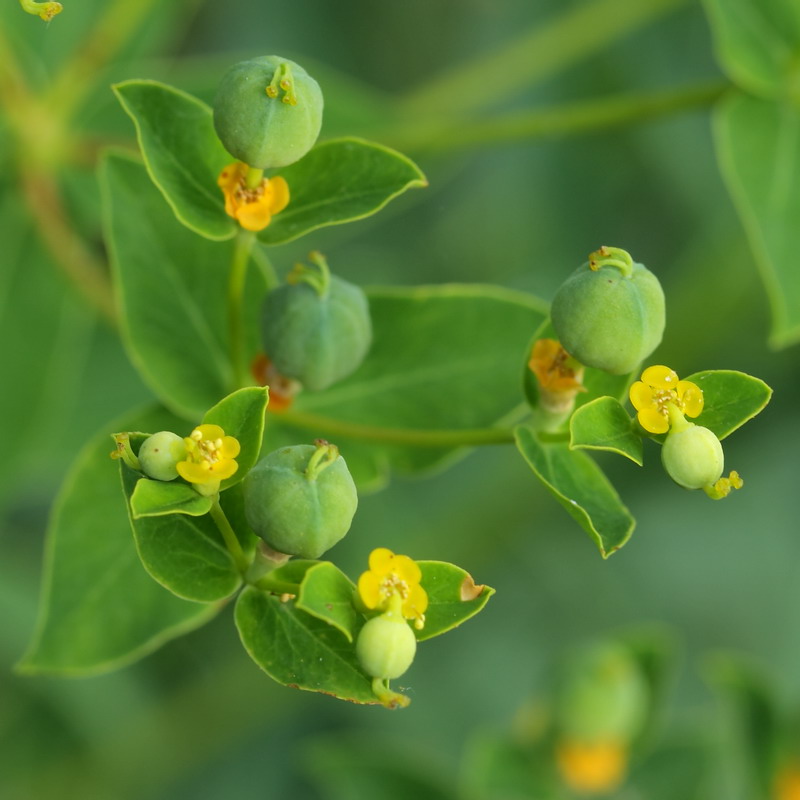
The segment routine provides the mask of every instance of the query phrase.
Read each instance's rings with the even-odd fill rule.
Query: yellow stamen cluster
[[[556,339],[539,339],[534,344],[528,365],[537,378],[540,388],[552,391],[587,391],[582,382],[584,367],[574,360]]]
[[[289,186],[282,177],[276,176],[270,179],[264,178],[254,187],[248,186],[247,179],[249,167],[241,162],[236,162],[222,169],[217,181],[225,199],[225,210],[227,214],[237,220],[244,229],[256,232],[264,229],[271,223],[272,216],[283,210],[289,203]]]
[[[564,741],[558,747],[556,755],[559,770],[564,780],[572,790],[583,794],[605,794],[617,788],[624,778],[627,766],[627,750],[621,743],[612,740],[596,742]]]
[[[196,484],[208,484],[226,479],[232,476],[238,468],[238,463],[234,460],[240,451],[240,444],[236,438],[226,435],[220,426],[212,424],[203,424],[194,429],[190,436],[184,439],[187,451],[187,460],[178,462],[176,466],[179,475],[187,481]]]
[[[424,613],[428,605],[428,596],[420,584],[422,574],[418,565],[408,556],[395,554],[387,548],[376,548],[369,556],[369,569],[360,576],[358,583],[358,593],[365,607],[371,610],[387,611],[398,607],[404,619],[414,619],[414,626],[418,629],[422,629],[425,621]]]
[[[676,409],[684,415],[694,418],[702,412],[704,400],[702,390],[691,381],[681,381],[675,371],[663,365],[653,365],[644,370],[640,380],[632,384],[629,393],[630,400],[636,410],[639,423],[646,431],[656,434],[665,433],[670,429],[670,407]]]
[[[268,97],[274,99],[279,96],[279,90],[284,90],[284,95],[281,101],[288,105],[297,105],[297,100],[290,66],[286,63],[282,63],[276,69],[270,84],[266,87],[265,91]]]
[[[37,2],[34,0],[20,0],[23,10],[30,14],[37,16],[44,21],[48,22],[63,10],[63,5],[59,2]]]
[[[731,471],[728,477],[721,477],[711,486],[705,488],[706,494],[713,499],[722,499],[728,496],[731,491],[741,489],[744,483],[737,471]]]

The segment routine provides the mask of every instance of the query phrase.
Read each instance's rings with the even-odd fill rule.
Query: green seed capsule
[[[642,724],[648,701],[648,689],[640,670],[626,649],[614,644],[606,643],[585,650],[572,660],[567,669],[559,698],[559,727],[567,738],[585,742],[615,740],[626,741],[636,734]]]
[[[724,468],[724,453],[720,442],[716,435],[708,429],[688,422],[686,426],[678,430],[674,429],[669,432],[662,448],[662,463],[669,476],[679,485],[688,489],[698,489],[713,485],[721,476]]]
[[[357,490],[344,460],[335,446],[320,442],[317,446],[299,445],[274,451],[261,460],[248,474],[243,483],[245,512],[249,525],[272,548],[282,553],[315,560],[344,537],[350,526],[358,504]]]
[[[367,298],[359,287],[323,272],[317,283],[311,284],[302,277],[295,283],[287,283],[267,295],[262,311],[262,340],[266,354],[281,374],[298,381],[306,388],[312,391],[322,390],[353,372],[362,362],[371,344],[372,332]]]
[[[371,677],[390,680],[399,677],[405,673],[412,664],[416,650],[416,638],[408,623],[400,616],[389,613],[370,619],[360,631],[356,643],[356,653],[363,669]]]
[[[142,471],[150,478],[163,481],[171,481],[179,476],[175,466],[178,462],[186,459],[186,447],[183,438],[169,431],[162,431],[149,436],[140,446],[138,457]]]
[[[625,374],[635,369],[661,342],[665,325],[665,305],[663,291],[657,278],[644,265],[615,258],[606,259],[606,264],[602,258],[595,262],[595,270],[587,263],[577,269],[561,286],[553,299],[551,313],[553,326],[563,347],[581,363],[615,374]],[[617,248],[606,248],[616,252]]]
[[[279,56],[263,56],[235,64],[222,78],[214,103],[214,123],[217,134],[228,152],[251,167],[262,169],[285,166],[302,158],[313,146],[319,134],[322,120],[323,98],[319,85],[298,64]]]

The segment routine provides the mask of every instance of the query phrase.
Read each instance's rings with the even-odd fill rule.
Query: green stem
[[[398,444],[416,447],[447,447],[470,446],[514,443],[513,429],[495,428],[452,430],[428,430],[393,428],[365,425],[297,411],[288,410],[279,414],[279,418],[289,424],[329,435],[390,444]]]
[[[245,184],[248,189],[253,190],[259,187],[263,179],[264,170],[248,166],[248,170],[245,177]]]
[[[212,502],[210,513],[225,542],[227,548],[241,574],[245,575],[250,565],[249,561],[241,547],[240,543],[224,512],[219,503],[218,495]]]
[[[248,263],[251,251],[256,237],[254,232],[240,229],[235,240],[229,276],[227,304],[231,361],[233,366],[234,373],[235,389],[247,384],[247,366],[245,362],[245,344],[243,312],[243,296]]]
[[[426,82],[421,88],[409,94],[403,103],[403,112],[449,115],[472,111],[493,105],[511,95],[608,48],[612,43],[684,4],[688,0],[648,0],[641,2],[626,0],[592,0],[571,7],[553,20],[537,24],[532,29],[485,56],[471,59],[467,63]]]
[[[574,103],[547,109],[469,119],[469,124],[447,118],[418,121],[373,134],[377,138],[402,151],[421,152],[440,152],[490,146],[498,144],[572,136],[625,126],[711,105],[730,87],[728,83],[717,81],[656,92],[637,92]]]

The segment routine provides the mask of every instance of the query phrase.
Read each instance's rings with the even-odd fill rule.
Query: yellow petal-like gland
[[[376,574],[371,571],[363,572],[358,581],[358,593],[365,606],[370,609],[375,609],[379,604],[381,599],[380,584],[380,580]]]
[[[634,408],[638,411],[645,409],[657,407],[654,401],[654,394],[651,387],[641,381],[637,381],[632,384],[629,391],[629,398]]]
[[[642,374],[641,380],[645,383],[656,389],[675,389],[679,380],[677,373],[669,367],[662,365],[654,365],[645,369]]]
[[[370,554],[368,562],[371,571],[383,574],[387,572],[391,568],[391,564],[395,554],[390,550],[386,548],[375,548]]]
[[[200,484],[218,480],[217,475],[213,474],[209,468],[206,462],[196,463],[189,461],[183,461],[176,464],[176,469],[179,475],[185,480],[190,483],[198,483]]]
[[[421,571],[417,564],[408,556],[400,555],[395,555],[392,563],[391,569],[396,575],[409,584],[418,584],[422,576]]]
[[[654,407],[650,408],[645,408],[638,411],[637,418],[642,428],[650,433],[657,434],[666,433],[669,429],[669,420]]]
[[[208,424],[201,424],[194,429],[193,433],[198,432],[203,440],[214,440],[219,439],[225,436],[223,428],[218,425],[206,423]]]
[[[427,609],[429,601],[427,593],[419,584],[415,584],[410,590],[408,598],[403,602],[402,611],[404,617],[409,618],[422,617]]]
[[[222,443],[221,454],[223,458],[232,459],[236,458],[239,454],[241,450],[241,446],[239,442],[235,437],[229,436],[222,436]]]
[[[679,381],[677,387],[677,392],[682,410],[685,415],[693,418],[698,416],[702,412],[704,405],[704,398],[702,390],[695,384],[690,381]]]
[[[285,209],[289,202],[290,198],[289,188],[285,179],[280,176],[275,176],[268,181],[272,189],[272,199],[271,206],[273,215]]]
[[[248,203],[238,208],[234,215],[237,220],[243,229],[253,232],[257,232],[267,227],[271,221],[272,215],[268,207],[260,203]]]

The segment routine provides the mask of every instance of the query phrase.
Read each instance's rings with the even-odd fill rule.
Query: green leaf
[[[199,420],[206,410],[227,394],[233,385],[233,369],[229,354],[226,306],[228,275],[234,244],[211,242],[196,236],[175,221],[140,163],[126,156],[110,154],[100,167],[106,212],[106,234],[120,311],[122,332],[128,354],[146,383],[169,409],[191,421]],[[259,269],[249,269],[245,293],[245,329],[248,333],[247,354],[251,359],[260,348],[258,318],[265,285]]]
[[[209,512],[212,503],[211,498],[200,495],[190,486],[184,483],[176,483],[140,478],[136,484],[130,499],[130,509],[134,520],[142,517],[159,516],[174,514],[185,514],[191,516],[200,516]]]
[[[235,235],[238,225],[225,213],[223,195],[217,184],[217,177],[225,166],[235,160],[223,147],[214,130],[211,109],[198,99],[171,86],[154,81],[132,80],[116,84],[113,89],[122,106],[135,123],[138,140],[150,178],[160,190],[180,222],[196,233],[213,240],[229,239]]]
[[[772,394],[771,388],[761,380],[741,372],[728,370],[710,370],[692,374],[685,379],[698,385],[703,390],[704,404],[702,413],[692,421],[699,425],[709,428],[721,441],[759,413],[768,403]]]
[[[299,590],[296,603],[296,608],[324,621],[341,631],[349,641],[353,642],[360,627],[360,618],[353,605],[355,586],[345,574],[330,562],[320,562],[305,571]]]
[[[466,452],[470,431],[490,437],[490,441],[511,442],[510,429],[502,427],[525,413],[519,386],[519,360],[532,331],[542,322],[542,303],[532,296],[489,286],[447,285],[432,287],[374,289],[368,293],[374,329],[372,347],[361,367],[351,376],[323,392],[299,394],[291,410],[271,415],[265,437],[270,450],[289,440],[306,442],[320,437],[336,443],[350,465],[352,451],[368,477],[378,484],[390,467],[401,473],[413,474],[451,463]]]
[[[203,422],[207,424],[215,424],[223,428],[226,434],[234,437],[240,442],[241,450],[236,459],[238,468],[235,474],[221,483],[221,489],[226,489],[242,480],[256,462],[261,450],[265,420],[265,413],[268,402],[268,389],[264,387],[247,387],[236,391],[222,400],[205,414]]]
[[[612,375],[602,370],[585,367],[582,383],[587,391],[577,393],[575,400],[576,409],[590,402],[596,398],[607,396],[620,400],[625,398],[631,382],[638,373],[636,371],[622,376]],[[524,354],[523,375],[523,386],[526,397],[530,406],[536,409],[539,404],[539,389],[536,377],[528,365],[535,342],[542,338],[558,339],[548,316],[543,321],[532,337]]]
[[[164,587],[183,599],[206,603],[227,598],[241,586],[241,576],[211,515],[192,517],[182,514],[159,516],[134,517],[131,508],[131,523],[138,553],[147,572]],[[120,468],[124,493],[130,504],[140,474],[120,460]]]
[[[673,800],[679,796],[682,800],[709,800],[709,786],[713,783],[715,771],[719,769],[719,743],[705,732],[694,731],[680,736],[674,735],[665,743],[661,742],[657,750],[647,753],[643,761],[633,764],[629,784],[638,790],[638,796],[652,800]],[[748,795],[749,800],[756,799]]]
[[[421,585],[428,595],[429,604],[425,616],[425,626],[420,630],[414,629],[417,640],[422,641],[446,633],[480,612],[496,590],[484,585],[476,585],[471,575],[464,570],[452,564],[438,561],[417,561],[422,573]]]
[[[633,421],[617,399],[610,397],[600,397],[576,409],[570,419],[570,449],[583,449],[602,450],[617,453],[630,459],[640,466],[643,464],[643,449],[641,437],[633,433]]]
[[[800,182],[794,179],[800,160],[800,106],[757,99],[740,94],[731,94],[718,105],[715,115],[715,142],[720,169],[737,208],[767,290],[772,310],[771,346],[778,348],[800,341],[800,273],[796,268],[796,258],[800,248]]]
[[[775,698],[775,690],[759,668],[742,657],[734,654],[716,653],[707,660],[706,670],[709,680],[727,702],[728,718],[726,722],[733,731],[736,739],[737,752],[732,754],[733,759],[740,764],[752,784],[748,797],[772,797],[770,790],[775,770],[775,760],[781,732],[781,714]]]
[[[598,547],[602,556],[606,558],[623,546],[629,539],[635,526],[635,521],[602,471],[592,459],[582,452],[569,450],[568,445],[561,443],[543,444],[537,440],[536,433],[528,427],[518,426],[515,432],[518,449],[536,475],[556,498],[590,536]]]
[[[795,0],[704,0],[714,37],[717,58],[732,81],[752,93],[768,97],[782,96],[787,90],[797,92],[798,65],[800,57],[800,7]]]
[[[236,603],[235,620],[244,647],[253,660],[274,680],[290,687],[332,695],[337,698],[364,704],[374,704],[378,702],[371,689],[371,681],[362,671],[356,658],[354,648],[341,631],[301,610],[291,601],[283,603],[278,598],[248,586],[240,595]]]
[[[259,233],[259,240],[271,245],[287,242],[325,226],[344,223],[364,218],[380,210],[392,199],[410,188],[428,186],[425,176],[411,160],[399,153],[386,147],[356,138],[343,138],[318,144],[305,156],[293,164],[275,171],[287,180],[291,198],[287,208],[275,216],[269,226]]]
[[[86,675],[109,671],[139,659],[169,640],[204,624],[218,611],[218,605],[199,605],[180,600],[153,581],[142,567],[134,545],[120,487],[117,466],[110,458],[109,430],[160,430],[173,428],[178,421],[162,409],[138,413],[112,423],[87,445],[76,461],[64,483],[54,509],[47,536],[44,579],[37,630],[29,649],[17,668],[24,672],[69,675]]]

